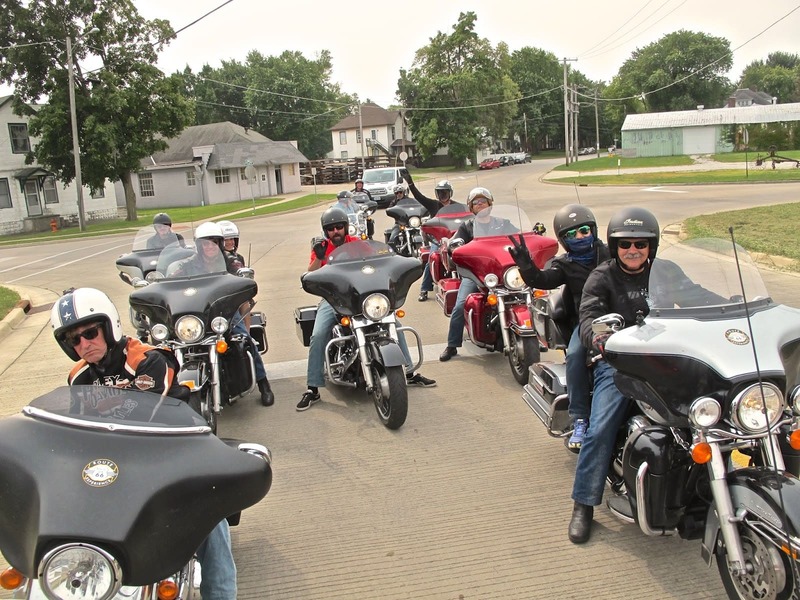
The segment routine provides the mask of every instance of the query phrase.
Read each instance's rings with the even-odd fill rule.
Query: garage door
[[[715,129],[712,127],[692,127],[683,130],[683,154],[713,154],[715,151]]]

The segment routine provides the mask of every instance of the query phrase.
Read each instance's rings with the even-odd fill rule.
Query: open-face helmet
[[[449,181],[445,179],[438,182],[435,188],[435,193],[437,200],[441,201],[452,198],[454,191],[452,186]]]
[[[393,189],[393,193],[396,194],[400,193],[405,194],[406,190],[405,186],[402,184],[396,184]]]
[[[620,210],[612,216],[608,224],[607,241],[611,257],[617,260],[618,254],[617,243],[620,238],[645,238],[650,240],[649,249],[649,260],[655,258],[660,238],[660,229],[657,219],[649,210],[638,207],[629,207]]]
[[[239,241],[240,234],[237,226],[232,222],[228,220],[217,221],[217,224],[221,229],[224,240],[233,239],[234,241],[234,251],[238,249]]]
[[[153,225],[160,224],[166,225],[172,227],[172,221],[168,214],[162,212],[156,214],[153,219]]]
[[[471,209],[474,202],[477,198],[485,198],[488,202],[489,207],[493,204],[493,196],[489,190],[483,187],[474,187],[469,193],[467,199],[467,206]]]
[[[352,193],[349,191],[345,190],[338,192],[337,198],[339,201],[344,202],[348,202],[351,197],[352,199]]]
[[[348,223],[348,217],[346,212],[342,209],[336,206],[329,208],[321,215],[321,225],[324,233],[325,228],[329,226],[338,224],[343,225],[346,230]]]
[[[568,204],[559,209],[554,216],[553,225],[554,232],[561,243],[568,250],[564,242],[564,237],[567,232],[582,226],[587,225],[591,228],[592,235],[597,239],[597,226],[595,217],[592,211],[588,208],[579,204]]]
[[[202,251],[200,241],[204,239],[210,239],[215,241],[221,250],[225,249],[223,244],[224,236],[221,228],[217,223],[211,222],[205,222],[198,226],[195,231],[195,241],[198,252]]]
[[[101,323],[106,343],[110,349],[123,338],[120,316],[117,309],[105,293],[93,288],[78,288],[63,294],[51,309],[51,324],[55,338],[62,350],[74,361],[81,359],[73,347],[66,340],[66,334],[75,327],[84,324],[96,322]]]

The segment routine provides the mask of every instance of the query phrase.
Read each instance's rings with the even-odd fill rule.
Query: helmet
[[[224,237],[221,227],[216,223],[210,221],[201,224],[196,228],[194,237],[196,246],[198,253],[201,249],[200,240],[205,239],[210,239],[216,241],[221,250],[223,250],[223,243]]]
[[[608,224],[607,241],[611,257],[617,260],[617,241],[621,238],[646,238],[650,240],[649,251],[649,256],[651,260],[655,257],[659,242],[660,230],[656,217],[648,210],[637,207],[629,207],[620,210],[612,216]]]
[[[338,207],[334,206],[334,207],[329,208],[322,214],[321,221],[321,225],[323,230],[328,226],[336,224],[341,224],[347,227],[348,223],[348,217],[345,211]]]
[[[119,313],[114,305],[105,293],[93,288],[79,288],[65,293],[53,306],[51,310],[51,324],[55,338],[64,352],[74,361],[78,361],[80,357],[72,346],[66,343],[65,336],[68,331],[77,326],[85,323],[98,322],[102,323],[105,342],[111,347],[122,339],[122,328]]]
[[[220,228],[224,239],[239,239],[239,231],[237,226],[232,222],[227,220],[223,220],[216,223]]]
[[[396,184],[393,189],[393,193],[398,194],[396,193],[401,193],[405,194],[406,190],[405,186],[402,184]]]
[[[593,236],[597,238],[597,227],[595,217],[591,210],[582,205],[576,204],[568,204],[557,211],[554,217],[553,224],[553,228],[556,235],[560,241],[566,231],[573,229],[582,225],[588,225],[591,227]]]
[[[452,186],[449,181],[445,179],[438,182],[435,188],[435,193],[438,200],[440,197],[440,192],[447,192],[449,193],[448,197],[451,198],[454,191]]]
[[[481,187],[476,187],[471,190],[468,195],[467,200],[467,205],[471,208],[473,202],[477,197],[482,197],[488,200],[489,207],[493,204],[493,197],[491,193],[488,189]]]
[[[337,196],[337,199],[341,201],[345,201],[349,200],[352,196],[351,192],[346,190],[342,191],[340,191]]]
[[[162,212],[155,215],[153,219],[153,225],[160,224],[172,226],[172,221],[168,214]]]
[[[355,180],[354,184],[356,184],[356,185],[360,183],[363,185],[364,182],[363,179],[359,178]]]

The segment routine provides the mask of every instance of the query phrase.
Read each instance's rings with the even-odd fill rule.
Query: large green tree
[[[563,69],[557,57],[553,53],[537,48],[525,47],[512,53],[511,58],[511,77],[518,87],[521,95],[518,105],[519,118],[515,119],[513,128],[523,141],[528,140],[528,151],[537,152],[547,146],[547,140],[563,142],[564,135],[563,118]]]
[[[767,93],[777,98],[779,103],[800,102],[800,55],[783,52],[775,52],[768,55],[767,61],[759,60],[753,61],[744,69],[739,84],[739,88],[748,88]]]
[[[30,116],[30,133],[40,139],[27,160],[39,162],[67,184],[75,178],[68,87],[67,37],[72,38],[77,120],[83,182],[92,189],[101,189],[107,180],[122,180],[125,191],[128,221],[137,219],[131,172],[138,171],[142,159],[166,147],[165,139],[178,134],[193,119],[193,105],[182,92],[183,81],[179,76],[166,77],[155,65],[158,49],[175,34],[167,21],[159,20],[148,21],[141,18],[131,0],[32,0],[26,2],[10,0],[0,16],[0,40],[9,47],[0,65],[0,79],[14,86],[14,111]],[[100,65],[85,72],[83,64]],[[42,101],[46,102],[35,109],[30,106]]]
[[[417,50],[413,67],[408,70],[401,69],[398,85],[398,95],[405,107],[418,150],[423,157],[432,156],[440,147],[447,146],[451,157],[458,163],[463,163],[466,158],[473,157],[476,149],[484,136],[503,137],[508,133],[509,124],[517,111],[518,88],[510,76],[511,62],[507,47],[503,42],[493,47],[489,41],[478,36],[474,31],[476,16],[474,11],[461,14],[450,35],[440,32],[430,40],[430,44]]]

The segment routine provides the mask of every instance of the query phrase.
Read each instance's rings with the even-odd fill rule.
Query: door
[[[282,179],[282,173],[280,167],[276,167],[274,173],[275,173],[276,191],[277,195],[283,194]]]
[[[35,216],[41,216],[43,213],[38,186],[36,179],[32,178],[26,180],[24,190],[28,215],[32,217]]]

